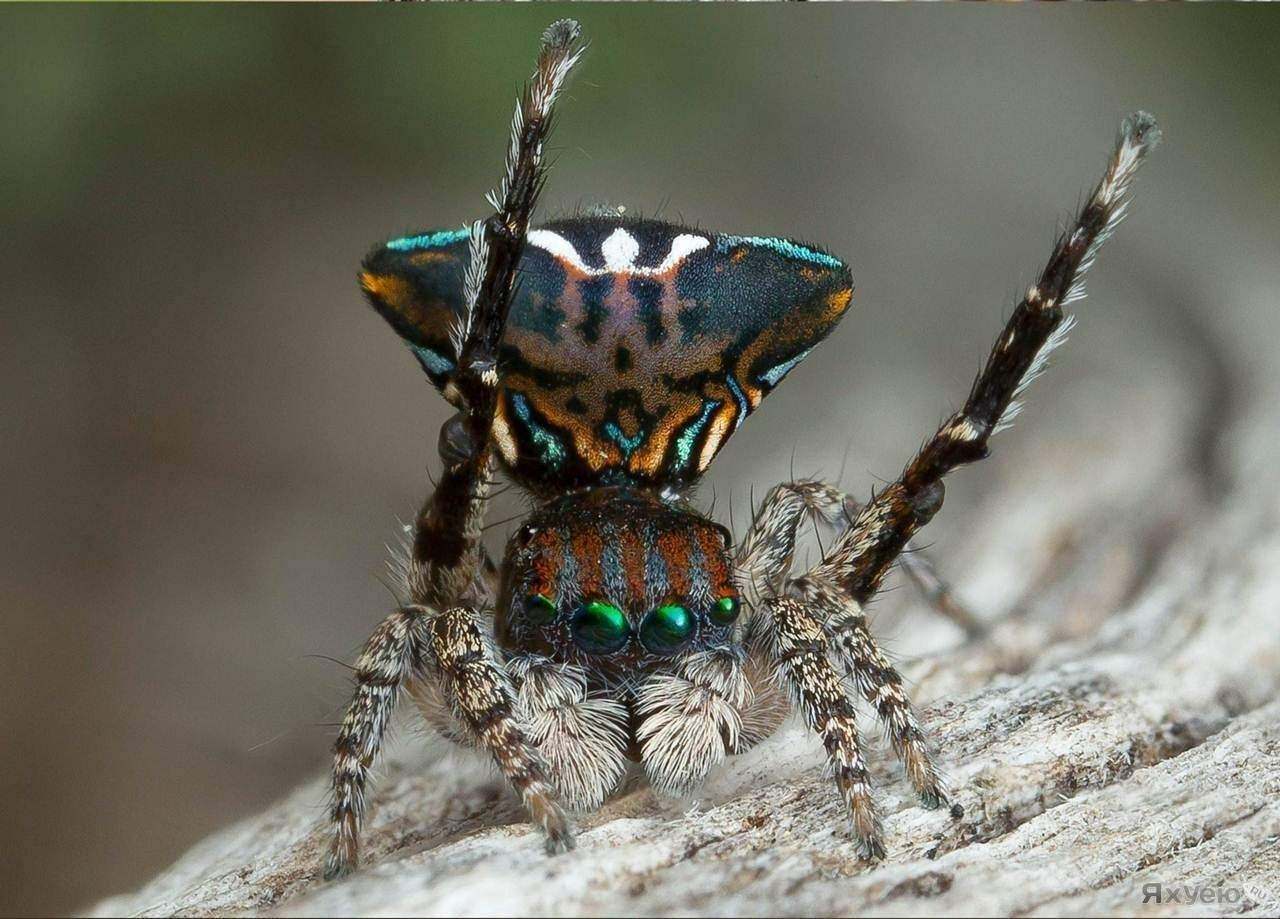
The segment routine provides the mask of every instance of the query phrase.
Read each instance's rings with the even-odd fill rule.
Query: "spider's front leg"
[[[413,682],[434,682],[449,706],[451,719],[465,741],[491,753],[503,776],[520,795],[531,816],[546,834],[548,851],[557,852],[573,847],[571,830],[543,774],[542,764],[515,714],[515,696],[507,674],[487,638],[478,613],[467,607],[455,607],[440,613],[426,606],[409,605],[395,612],[374,631],[356,665],[356,690],[334,746],[332,823],[333,835],[324,865],[325,879],[340,877],[357,867],[359,859],[359,832],[365,810],[364,795],[373,762],[401,690]]]
[[[491,754],[505,777],[521,795],[535,822],[545,829],[552,852],[573,846],[568,824],[547,783],[541,762],[514,715],[515,693],[474,607],[491,599],[480,536],[493,467],[492,430],[500,379],[497,359],[532,213],[546,176],[542,147],[550,133],[555,98],[583,52],[578,23],[562,19],[544,32],[536,69],[517,104],[503,182],[488,198],[496,213],[472,227],[464,310],[452,332],[456,363],[445,393],[460,410],[458,422],[447,431],[446,469],[416,519],[405,581],[411,602],[386,620],[369,640],[356,668],[357,687],[335,745],[332,811],[333,836],[324,866],[327,879],[349,872],[358,863],[358,834],[364,810],[364,789],[399,692],[412,680],[436,680],[466,738]]]
[[[430,647],[445,697],[452,701],[455,714],[481,748],[491,753],[504,777],[521,797],[534,822],[545,831],[547,851],[553,853],[574,848],[569,825],[544,774],[542,764],[527,736],[526,730],[515,718],[516,697],[508,674],[502,665],[475,611],[465,607],[456,607],[434,617],[430,624]]]
[[[899,479],[878,492],[858,513],[816,566],[799,578],[783,581],[793,545],[749,539],[743,544],[757,577],[745,572],[743,590],[765,614],[750,622],[748,640],[774,657],[812,727],[822,735],[857,831],[868,853],[880,851],[877,827],[855,739],[847,725],[847,702],[829,659],[840,661],[884,722],[912,782],[927,804],[936,805],[946,799],[899,677],[881,653],[867,627],[863,610],[912,536],[934,516],[944,500],[943,477],[954,468],[986,457],[990,437],[1008,425],[1019,411],[1018,396],[1044,369],[1048,355],[1063,342],[1071,325],[1062,308],[1083,297],[1083,279],[1098,250],[1125,214],[1129,187],[1139,166],[1159,140],[1159,132],[1151,116],[1141,112],[1126,119],[1103,177],[1066,233],[1059,239],[1040,278],[1014,310],[978,376],[962,409],[950,417],[907,466]]]

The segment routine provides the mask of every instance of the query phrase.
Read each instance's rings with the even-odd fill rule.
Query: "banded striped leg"
[[[779,674],[792,692],[794,704],[800,709],[807,725],[821,737],[838,788],[844,801],[864,859],[879,859],[884,857],[881,825],[871,792],[870,779],[859,745],[855,710],[839,674],[828,659],[828,639],[823,624],[811,608],[798,598],[782,597],[766,602],[764,609],[769,622],[767,648]]]
[[[916,714],[903,685],[902,677],[879,647],[871,633],[862,607],[840,588],[823,582],[810,573],[793,581],[792,590],[821,618],[828,638],[829,650],[874,710],[924,807],[934,809],[946,802],[947,795]]]
[[[1062,307],[1084,297],[1083,279],[1101,244],[1110,236],[1128,208],[1127,193],[1137,170],[1161,137],[1152,116],[1139,112],[1126,118],[1102,179],[1084,205],[1074,224],[1060,237],[1040,277],[1015,308],[974,383],[963,408],[948,419],[907,466],[899,479],[881,490],[857,515],[848,530],[830,547],[822,563],[811,572],[813,579],[841,586],[857,604],[865,604],[878,589],[888,569],[910,539],[939,510],[944,498],[943,477],[955,467],[986,458],[990,437],[1009,425],[1020,409],[1017,398],[1044,369],[1049,354],[1064,341],[1071,324]]]
[[[1124,214],[1127,204],[1126,194],[1136,171],[1160,137],[1152,117],[1139,113],[1126,119],[1104,175],[1071,228],[1060,238],[1040,278],[1014,310],[960,412],[949,418],[906,468],[900,479],[885,488],[857,513],[847,531],[830,547],[821,564],[792,582],[791,589],[811,602],[836,612],[828,621],[843,661],[883,719],[915,785],[927,803],[944,797],[897,673],[887,663],[870,636],[862,609],[879,587],[886,572],[915,532],[929,521],[943,503],[943,477],[955,467],[987,456],[989,437],[1009,424],[1018,411],[1017,397],[1044,368],[1049,353],[1063,341],[1070,324],[1061,307],[1083,297],[1083,276],[1096,254]]]
[[[515,688],[515,716],[529,743],[535,748],[559,800],[571,810],[590,811],[598,808],[618,785],[626,770],[629,740],[627,708],[614,697],[590,692],[586,673],[581,667],[525,652],[509,658],[503,667]],[[426,723],[443,737],[461,745],[476,746],[479,741],[464,721],[460,719],[446,694],[446,688],[440,681],[415,681],[409,689]]]
[[[510,677],[500,662],[475,612],[465,607],[455,607],[433,618],[430,624],[429,645],[437,673],[456,718],[468,729],[477,745],[492,755],[503,775],[520,796],[532,819],[545,832],[547,852],[563,852],[574,847],[571,830],[544,772],[541,761],[515,714],[516,698]]]
[[[405,580],[414,609],[449,610],[431,620],[430,649],[456,714],[491,752],[548,836],[548,847],[555,851],[571,846],[568,826],[510,712],[511,694],[499,662],[473,636],[480,626],[458,624],[459,618],[472,614],[456,608],[459,603],[482,604],[490,599],[480,534],[492,473],[492,428],[499,377],[497,351],[510,306],[529,221],[546,176],[542,149],[550,134],[555,99],[583,52],[578,23],[562,19],[544,31],[535,72],[517,104],[503,182],[488,198],[496,213],[472,227],[470,260],[465,281],[466,311],[453,334],[457,369],[446,385],[446,396],[460,409],[460,423],[442,432],[445,471],[416,518]],[[334,765],[334,843],[324,866],[327,878],[350,871],[358,861],[358,836],[365,784],[397,696],[422,654],[415,646],[415,628],[399,629],[395,615],[376,631],[361,659],[357,689],[339,736]],[[409,609],[404,611],[409,623],[419,620]]]
[[[1151,116],[1141,112],[1126,119],[1104,175],[1071,228],[1060,238],[1040,278],[1015,309],[974,384],[962,410],[949,418],[906,468],[899,480],[886,487],[857,512],[847,530],[831,545],[821,563],[783,588],[798,599],[780,600],[765,608],[773,611],[763,637],[779,647],[794,639],[783,631],[788,620],[804,616],[817,626],[806,634],[796,625],[794,641],[808,642],[808,658],[814,673],[822,673],[814,656],[824,620],[836,653],[882,717],[913,781],[926,803],[940,803],[945,798],[898,676],[879,651],[868,630],[862,610],[912,536],[932,518],[944,500],[943,477],[957,466],[985,458],[990,437],[1011,423],[1020,408],[1016,398],[1044,369],[1049,353],[1064,341],[1071,324],[1061,308],[1083,297],[1083,279],[1098,250],[1126,212],[1128,190],[1136,171],[1159,140],[1159,132]],[[767,585],[789,567],[792,545],[752,548],[750,538],[743,545],[757,557]],[[757,589],[750,583],[743,592]]]
[[[756,591],[766,586],[775,595],[793,594],[803,598],[825,627],[833,653],[875,711],[923,804],[933,809],[947,799],[922,732],[899,675],[870,634],[862,608],[840,588],[822,580],[816,570],[794,580],[787,579],[799,523],[807,510],[834,521],[856,519],[858,505],[829,485],[812,482],[794,482],[776,486],[765,499],[742,546],[739,562]]]
[[[381,623],[366,643],[355,668],[356,691],[347,710],[334,746],[331,811],[332,837],[324,863],[324,878],[328,880],[350,872],[359,864],[358,840],[365,810],[364,794],[371,768],[401,690],[412,676],[421,670],[422,655],[421,626],[428,611],[417,607],[408,607],[396,611]]]
[[[462,606],[438,614],[424,607],[406,607],[389,616],[370,637],[356,667],[357,690],[346,714],[335,745],[331,818],[334,834],[325,860],[324,873],[326,880],[345,875],[359,866],[358,836],[365,810],[364,794],[369,774],[401,690],[408,686],[416,695],[440,697],[460,735],[451,739],[478,747],[492,755],[502,773],[521,797],[533,820],[546,831],[548,852],[561,852],[573,846],[567,820],[555,801],[540,761],[514,714],[515,696],[510,680],[489,643],[476,613]]]
[[[499,188],[487,196],[496,213],[472,226],[468,267],[464,281],[465,311],[451,331],[457,366],[445,385],[445,395],[460,408],[460,417],[447,423],[441,437],[441,453],[446,459],[445,471],[416,521],[409,575],[410,596],[441,609],[467,598],[467,592],[482,579],[481,525],[492,472],[492,432],[500,374],[498,350],[512,300],[527,230],[547,173],[542,151],[551,131],[556,97],[583,53],[578,23],[567,19],[553,23],[544,33],[535,72],[516,105],[504,177]]]
[[[824,483],[802,480],[778,484],[770,490],[755,512],[750,526],[740,540],[735,558],[735,575],[747,609],[754,617],[762,610],[766,600],[781,593],[791,570],[800,524],[813,513],[828,520],[843,511],[843,497],[837,489]],[[744,631],[751,631],[750,623],[743,623]]]

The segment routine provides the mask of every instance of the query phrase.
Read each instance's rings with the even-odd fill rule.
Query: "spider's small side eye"
[[[557,608],[555,602],[544,594],[536,593],[526,596],[524,603],[524,610],[525,618],[533,624],[538,625],[546,624],[556,617]]]
[[[526,544],[539,532],[538,527],[530,524],[524,524],[516,531],[515,538],[522,544]]]
[[[640,640],[650,652],[662,654],[670,653],[680,647],[692,634],[694,627],[693,619],[686,608],[681,605],[672,603],[660,606],[651,611],[643,620],[640,627]]]
[[[584,651],[595,654],[608,654],[619,650],[630,640],[631,628],[624,613],[615,605],[599,600],[591,600],[581,604],[574,613],[571,625],[572,634],[575,641]]]
[[[710,618],[719,625],[728,625],[733,623],[737,618],[740,612],[740,602],[738,598],[731,596],[726,596],[719,599],[710,611]]]

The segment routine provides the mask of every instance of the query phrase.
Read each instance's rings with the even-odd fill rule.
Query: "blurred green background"
[[[721,519],[747,516],[748,495],[791,473],[838,475],[859,495],[895,469],[962,394],[1012,300],[1046,256],[1056,226],[1098,174],[1120,116],[1140,106],[1160,116],[1168,141],[1141,182],[1134,214],[1096,268],[1080,329],[1022,423],[981,471],[961,473],[930,536],[938,562],[979,609],[1005,602],[965,573],[987,547],[967,545],[968,513],[999,514],[985,497],[1028,467],[1037,443],[1096,437],[1114,392],[1170,377],[1226,381],[1225,400],[1247,398],[1253,378],[1276,374],[1280,177],[1280,18],[1271,8],[1204,7],[475,7],[291,6],[10,6],[0,10],[0,415],[1,695],[0,911],[60,912],[140,882],[207,832],[258,808],[326,764],[331,727],[345,696],[345,671],[310,654],[348,658],[392,602],[378,582],[384,548],[424,494],[444,407],[390,331],[361,302],[353,278],[360,257],[375,240],[476,217],[500,171],[510,107],[546,23],[570,11],[582,20],[593,47],[565,102],[543,217],[602,200],[734,232],[793,235],[817,241],[852,263],[858,293],[846,323],[769,401],[713,468],[702,494]],[[915,605],[893,596],[899,649],[928,650]],[[522,505],[509,495],[493,519]]]

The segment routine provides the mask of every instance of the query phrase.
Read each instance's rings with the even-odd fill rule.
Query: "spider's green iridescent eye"
[[[710,618],[719,625],[727,625],[733,623],[738,617],[740,610],[740,601],[735,596],[726,596],[719,599],[710,611]]]
[[[651,611],[645,618],[640,627],[640,638],[645,647],[652,652],[664,654],[672,652],[682,645],[692,634],[694,626],[693,619],[686,608],[677,604],[664,604]]]
[[[556,615],[557,610],[555,602],[545,595],[540,593],[528,595],[524,600],[524,611],[526,619],[531,623],[539,625],[549,623]]]
[[[582,603],[575,612],[571,625],[574,640],[585,651],[596,654],[612,653],[622,648],[630,638],[630,626],[623,612],[616,606],[600,600],[593,600]]]

